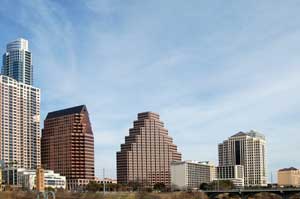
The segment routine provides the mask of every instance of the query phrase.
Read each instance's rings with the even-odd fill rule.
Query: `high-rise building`
[[[182,190],[195,189],[199,189],[200,185],[203,183],[209,183],[213,181],[216,177],[216,172],[215,167],[212,163],[208,162],[188,161],[179,161],[181,162],[176,161],[171,163],[171,183],[172,189],[176,190],[177,189]]]
[[[11,167],[33,169],[40,165],[40,91],[39,89],[29,85],[21,83],[12,78],[0,74],[0,133],[0,160],[4,160],[6,164]]]
[[[281,169],[279,170],[277,175],[278,181],[278,185],[281,186],[289,186],[300,187],[300,169],[297,169],[293,167],[289,167],[291,168],[287,168]]]
[[[230,137],[229,139],[218,145],[219,161],[219,167],[227,166],[242,165],[244,168],[244,180],[245,186],[267,186],[266,156],[266,142],[265,137],[261,134],[254,131],[247,132],[249,133],[240,132]]]
[[[32,67],[31,54],[28,49],[28,41],[24,39],[18,39],[8,44],[7,45],[7,51],[3,57],[3,62],[2,73],[0,76],[0,153],[0,160],[4,160],[6,167],[33,169],[37,168],[40,164],[40,89],[32,86]]]
[[[89,116],[87,109],[85,105],[84,105],[74,107],[48,113],[48,114],[44,122],[44,128],[42,134],[42,145],[41,149],[42,157],[42,164],[45,169],[52,170],[66,177],[67,181],[67,188],[70,190],[76,190],[80,189],[94,179],[94,139]]]
[[[163,123],[160,119],[158,114],[151,112],[138,113],[138,119],[133,124],[133,128],[129,129],[129,136],[125,136],[125,143],[121,145],[121,150],[117,154],[117,179],[118,183],[127,184],[131,182],[137,182],[145,186],[152,186],[157,183],[163,183],[167,186],[170,186],[170,174],[171,162],[176,161],[181,161],[181,154],[177,152],[177,146],[173,144],[173,140],[168,134],[168,130],[165,128]]]
[[[6,52],[3,56],[3,61],[2,74],[11,77],[21,83],[27,84],[28,85],[32,85],[33,83],[33,73],[32,56],[30,51],[29,50],[28,45],[28,41],[22,38],[20,38],[7,44]]]

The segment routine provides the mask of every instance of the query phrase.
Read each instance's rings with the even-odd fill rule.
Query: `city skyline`
[[[42,90],[42,121],[45,117],[47,112],[84,103],[89,107],[95,138],[96,169],[106,168],[111,176],[115,176],[115,153],[130,128],[131,121],[139,111],[152,111],[160,113],[184,159],[211,160],[217,165],[217,144],[236,132],[254,129],[266,135],[268,141],[267,162],[268,171],[274,174],[277,169],[292,166],[299,167],[300,160],[293,160],[299,150],[297,146],[297,133],[300,126],[296,120],[300,113],[298,102],[300,97],[297,92],[300,84],[298,76],[300,72],[298,58],[299,22],[295,20],[299,4],[290,2],[280,3],[249,3],[221,4],[205,3],[181,4],[175,1],[144,3],[132,2],[127,5],[105,1],[81,1],[67,6],[56,1],[41,1],[19,2],[19,8],[8,1],[4,1],[0,10],[0,26],[2,30],[0,40],[0,49],[3,54],[7,43],[19,37],[23,37],[29,40],[34,61],[35,85]],[[9,16],[8,11],[14,9],[21,15]],[[77,88],[81,88],[84,94],[76,95]],[[72,11],[80,11],[78,15],[74,15]],[[81,29],[76,25],[86,25]],[[101,177],[101,171],[95,174]]]

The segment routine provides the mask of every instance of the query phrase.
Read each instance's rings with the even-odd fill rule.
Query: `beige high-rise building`
[[[39,89],[27,84],[19,82],[11,77],[0,75],[0,148],[0,160],[4,160],[7,166],[11,167],[33,169],[40,165],[40,89]]]
[[[173,144],[173,140],[168,134],[168,130],[164,127],[164,123],[160,119],[158,114],[151,112],[138,113],[138,119],[134,121],[133,128],[129,129],[129,136],[125,136],[125,143],[121,145],[121,150],[117,154],[117,179],[118,183],[127,184],[131,182],[137,182],[142,184],[145,186],[152,186],[157,183],[163,183],[167,186],[170,186],[170,174],[171,162],[176,161],[181,161],[181,154],[177,152],[177,146]]]
[[[219,167],[241,165],[244,167],[244,182],[245,186],[267,186],[266,156],[266,142],[265,137],[261,134],[254,131],[247,132],[249,133],[240,132],[230,137],[229,139],[218,145],[219,163]]]
[[[277,174],[278,180],[278,185],[281,186],[291,186],[300,187],[300,170],[293,167],[288,168],[280,169]]]

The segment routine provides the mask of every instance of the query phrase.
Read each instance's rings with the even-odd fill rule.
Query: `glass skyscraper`
[[[28,41],[22,38],[20,38],[7,44],[6,51],[6,52],[3,56],[3,61],[2,74],[10,77],[20,82],[28,85],[32,85],[33,83],[33,71],[32,58],[31,53],[28,48]]]
[[[5,164],[11,168],[15,168],[36,169],[40,164],[40,89],[32,86],[32,67],[31,54],[28,50],[28,41],[24,39],[17,39],[16,41],[10,42],[7,46],[7,51],[4,55],[2,73],[0,76],[0,160],[4,160]]]

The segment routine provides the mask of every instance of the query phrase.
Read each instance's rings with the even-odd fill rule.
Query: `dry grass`
[[[104,197],[103,193],[77,193],[61,192],[56,193],[56,199],[208,199],[206,195],[199,193],[187,193],[183,192],[165,193],[145,193],[147,192],[137,193],[122,192],[114,193],[107,193]],[[36,193],[22,192],[0,192],[0,199],[36,199]],[[280,197],[276,195],[268,194],[258,194],[254,196],[248,198],[251,199],[279,199]],[[229,196],[228,194],[224,194],[217,197],[220,199],[238,199],[238,196]],[[300,199],[300,195],[290,198],[293,199]]]

